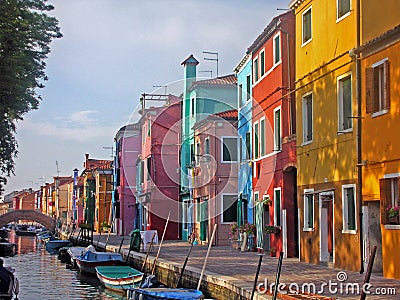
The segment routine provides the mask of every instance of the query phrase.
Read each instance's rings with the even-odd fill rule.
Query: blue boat
[[[55,240],[50,240],[46,242],[46,250],[51,253],[58,253],[58,250],[63,247],[70,246],[72,246],[72,244],[69,240],[65,240],[53,239]]]
[[[157,300],[161,299],[188,300],[204,299],[204,295],[200,291],[191,289],[177,288],[133,288],[128,291],[127,296],[129,300]]]
[[[121,254],[117,253],[109,252],[96,252],[88,251],[81,256],[76,256],[76,262],[79,269],[82,273],[92,274],[96,276],[96,272],[95,267],[100,266],[105,266],[122,265],[122,258]]]

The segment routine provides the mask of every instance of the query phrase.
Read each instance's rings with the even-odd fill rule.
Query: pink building
[[[152,107],[145,110],[141,119],[142,133],[142,150],[141,155],[136,164],[138,169],[137,186],[137,192],[139,203],[139,222],[141,230],[151,229],[158,231],[158,235],[161,236],[169,213],[170,215],[170,221],[166,232],[165,239],[170,240],[180,239],[179,216],[179,141],[181,111],[181,102],[179,98],[171,95],[167,98],[169,98],[171,104],[160,107]]]
[[[214,244],[217,245],[229,245],[229,238],[230,226],[233,222],[237,222],[238,186],[238,166],[239,152],[238,147],[237,120],[238,114],[236,109],[214,114],[198,122],[193,126],[195,143],[194,158],[191,167],[192,176],[191,181],[192,189],[193,207],[191,207],[193,224],[196,231],[196,236],[201,243],[208,243],[212,233],[215,224],[218,224]]]
[[[133,230],[139,228],[138,206],[135,194],[136,194],[136,161],[142,149],[141,138],[141,127],[139,123],[134,124],[130,124],[123,127],[117,132],[115,139],[115,144],[116,154],[114,164],[114,180],[116,188],[114,192],[114,201],[116,209],[115,229],[118,235],[127,235]],[[118,213],[118,206],[119,208],[119,216]]]

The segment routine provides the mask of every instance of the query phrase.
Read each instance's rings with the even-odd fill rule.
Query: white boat
[[[69,263],[74,267],[76,268],[77,267],[76,262],[76,257],[78,256],[82,256],[85,252],[90,251],[94,252],[96,251],[94,247],[94,246],[91,245],[87,247],[70,247],[67,251],[68,256],[69,254],[70,259]]]
[[[81,272],[96,275],[95,267],[100,266],[110,266],[122,264],[122,255],[118,253],[108,252],[96,252],[88,251],[81,256],[76,256],[76,263],[78,267]]]

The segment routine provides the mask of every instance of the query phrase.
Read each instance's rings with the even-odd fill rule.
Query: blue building
[[[251,54],[246,54],[239,63],[234,70],[237,76],[238,100],[238,134],[241,142],[241,152],[238,183],[238,193],[239,197],[238,204],[238,224],[239,226],[246,221],[250,223],[254,223],[253,214],[252,191],[252,107],[252,80],[251,76],[252,72],[252,63]]]

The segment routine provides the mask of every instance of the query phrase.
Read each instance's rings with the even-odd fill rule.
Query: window
[[[191,161],[189,162],[194,163],[195,161],[195,155],[194,148],[194,144],[191,144],[190,147],[190,155]]]
[[[303,215],[304,213],[304,219],[303,230],[312,230],[314,227],[314,197],[313,190],[311,189],[308,189],[304,190],[304,210]]]
[[[149,181],[151,180],[151,157],[148,157],[146,161],[147,169],[147,175],[146,180]]]
[[[352,98],[351,79],[351,75],[345,75],[344,77],[338,78],[337,89],[338,89],[339,121],[338,119],[339,125],[339,131],[348,130],[353,128],[352,122]]]
[[[281,150],[282,143],[281,140],[282,135],[281,128],[281,111],[280,107],[274,110],[274,147],[275,151],[277,151]]]
[[[260,76],[262,77],[265,73],[265,54],[264,50],[260,52]]]
[[[355,185],[346,185],[342,186],[342,201],[343,209],[342,207],[343,217],[343,230],[344,232],[349,231],[355,231],[356,229],[356,206],[355,189]]]
[[[250,159],[251,157],[251,135],[250,131],[248,132],[246,132],[246,137],[244,138],[246,138],[245,142],[246,146],[246,159]]]
[[[222,195],[222,223],[235,222],[237,222],[237,196],[235,195]]]
[[[200,161],[200,156],[201,158],[200,153],[200,143],[196,143],[196,151],[195,156],[197,157],[196,162],[199,163]]]
[[[275,188],[274,191],[274,225],[277,226],[281,226],[281,188]]]
[[[246,99],[249,100],[251,99],[251,76],[249,75],[247,75],[246,80]]]
[[[243,96],[242,98],[243,90],[243,86],[244,85],[240,84],[238,86],[238,100],[239,106],[242,106],[243,104]]]
[[[337,0],[337,18],[338,20],[345,16],[346,15],[350,13],[350,0]]]
[[[386,59],[375,64],[370,68],[366,68],[366,112],[368,113],[385,112],[390,107],[389,86],[389,63],[387,59]]]
[[[260,156],[264,156],[266,154],[265,145],[265,119],[261,119],[260,122]]]
[[[312,9],[311,7],[305,11],[302,15],[302,41],[303,45],[309,42],[312,38]]]
[[[254,145],[253,143],[254,149],[254,158],[259,158],[259,145],[258,134],[259,124],[256,122],[254,125],[254,131],[253,129],[254,139]]]
[[[210,154],[210,142],[209,138],[206,138],[205,141],[205,152],[203,153],[207,154]]]
[[[278,64],[281,60],[280,43],[280,34],[279,34],[275,36],[273,40],[274,48],[274,53],[273,51],[274,57],[274,64]]]
[[[313,120],[312,113],[313,107],[312,94],[310,93],[304,96],[303,97],[302,105],[303,107],[303,143],[309,142],[312,141],[313,137]]]
[[[256,58],[253,63],[253,72],[254,82],[257,82],[259,80],[258,65],[258,58]]]
[[[222,154],[223,162],[234,162],[238,160],[238,138],[236,137],[223,137],[222,140],[223,147]]]
[[[192,98],[191,101],[191,116],[194,116],[195,114],[195,98]]]
[[[397,173],[393,174],[385,175],[385,179],[380,179],[380,185],[381,219],[381,224],[393,224],[389,218],[389,214],[388,207],[400,207],[400,199],[399,190],[400,190],[399,186],[400,182],[399,178],[400,174]]]
[[[148,119],[147,122],[147,137],[150,137],[151,135],[151,119]]]

